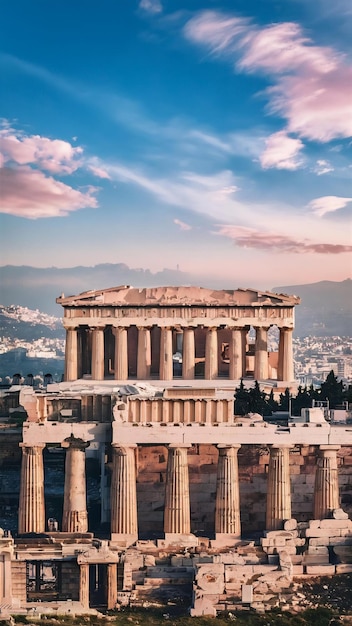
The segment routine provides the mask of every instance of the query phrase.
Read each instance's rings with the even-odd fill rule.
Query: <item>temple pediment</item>
[[[233,306],[293,306],[299,304],[300,300],[297,296],[293,296],[251,289],[221,290],[214,290],[200,287],[186,286],[176,287],[172,286],[145,288],[136,288],[129,286],[120,286],[101,290],[93,290],[66,297],[63,295],[55,300],[64,307],[101,306],[116,306],[127,307],[132,306],[136,307],[143,306],[147,307],[170,306],[180,307],[185,306],[210,306],[214,307]]]

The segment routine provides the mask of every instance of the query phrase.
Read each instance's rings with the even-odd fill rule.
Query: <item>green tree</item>
[[[344,398],[342,381],[338,381],[337,377],[335,375],[333,370],[331,370],[328,375],[326,379],[321,386],[321,400],[329,400],[329,408],[336,408],[337,406],[342,404]]]

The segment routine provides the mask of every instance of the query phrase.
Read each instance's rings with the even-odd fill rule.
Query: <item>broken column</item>
[[[283,521],[291,518],[291,493],[289,463],[289,450],[291,446],[288,444],[273,444],[270,448],[270,455],[268,472],[267,491],[266,530],[278,530],[283,528]]]
[[[237,455],[240,445],[230,445],[218,444],[219,454],[217,472],[216,506],[215,511],[215,536],[217,540],[229,541],[240,538],[241,533],[240,520],[240,502],[239,491],[238,460]]]
[[[21,480],[20,485],[19,508],[18,533],[43,533],[45,530],[45,514],[44,491],[44,477],[43,450],[46,444],[29,445],[21,443],[22,453]]]
[[[136,445],[132,444],[128,446],[120,446],[117,444],[112,444],[113,456],[112,481],[111,484],[111,533],[112,541],[125,543],[129,545],[135,542],[138,538],[137,507],[136,480],[135,451]]]
[[[85,450],[89,446],[89,442],[86,442],[79,438],[72,436],[64,440],[62,447],[67,449],[66,454],[65,469],[64,505],[63,510],[62,531],[73,533],[85,533],[88,529],[88,520],[86,498]]]
[[[165,503],[164,520],[164,529],[165,535],[170,534],[190,534],[190,507],[189,482],[187,452],[189,445],[182,445],[170,444],[168,447],[168,454],[166,478]]]
[[[334,509],[339,509],[339,498],[338,471],[337,464],[337,452],[341,446],[325,445],[319,446],[319,456],[317,461],[317,465],[315,478],[314,497],[314,519],[323,519],[328,517]]]

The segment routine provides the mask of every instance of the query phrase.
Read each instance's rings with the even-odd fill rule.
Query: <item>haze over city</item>
[[[253,1],[146,0],[53,2],[14,0],[2,10],[0,65],[3,78],[1,113],[1,264],[66,267],[104,263],[123,263],[157,272],[166,267],[205,277],[228,280],[241,273],[241,285],[261,288],[326,280],[342,281],[351,275],[352,69],[350,36],[352,23],[352,10],[350,0],[308,2],[303,0]]]

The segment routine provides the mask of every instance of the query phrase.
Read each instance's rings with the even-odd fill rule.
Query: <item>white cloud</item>
[[[303,160],[299,156],[300,151],[303,149],[304,145],[300,139],[289,137],[285,131],[279,131],[268,137],[265,142],[266,147],[260,158],[261,166],[266,169],[275,167],[279,169],[295,170],[303,164]]]
[[[350,197],[327,196],[323,196],[313,200],[308,204],[308,208],[310,208],[315,215],[321,217],[328,213],[336,211],[345,207],[348,203],[352,202],[352,198]]]
[[[328,173],[334,171],[334,167],[331,165],[329,161],[322,159],[319,160],[318,159],[313,169],[313,172],[317,174],[319,177],[319,175],[323,175]]]

